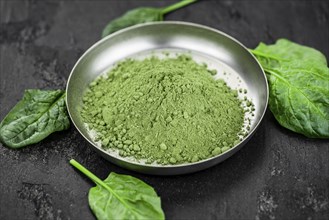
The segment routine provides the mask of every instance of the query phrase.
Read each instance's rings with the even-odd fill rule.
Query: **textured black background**
[[[161,197],[167,219],[329,219],[329,148],[327,140],[313,140],[293,133],[279,126],[272,114],[268,111],[259,129],[247,145],[235,155],[217,166],[191,175],[167,177],[141,175],[118,167],[106,161],[91,150],[73,126],[67,131],[56,133],[40,143],[20,150],[11,150],[0,145],[0,219],[95,219],[88,207],[87,194],[93,183],[73,169],[67,161],[71,158],[75,158],[100,177],[105,178],[110,171],[134,175],[152,185]],[[129,9],[142,5],[165,6],[174,1],[96,1],[12,1],[0,0],[0,66],[1,70],[0,109],[1,120],[21,97],[25,89],[30,88],[51,89],[64,88],[71,68],[83,52],[100,38],[100,33],[107,22]],[[271,43],[282,37],[317,48],[328,57],[328,30],[329,8],[328,1],[210,1],[205,0],[166,16],[167,20],[181,20],[204,24],[221,30],[233,36],[252,49],[261,41]]]

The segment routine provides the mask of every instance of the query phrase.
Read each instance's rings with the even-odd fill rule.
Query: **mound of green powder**
[[[194,162],[214,156],[226,151],[239,142],[243,130],[244,120],[244,109],[236,91],[229,88],[223,80],[213,80],[214,70],[208,70],[206,66],[198,64],[185,54],[174,58],[165,58],[161,59],[154,57],[142,60],[129,59],[119,63],[104,76],[98,78],[92,82],[83,97],[83,107],[81,111],[81,116],[90,129],[95,130],[97,134],[95,141],[99,141],[104,149],[119,149],[119,155],[126,157],[133,157],[139,161],[145,159],[146,163],[175,164]]]

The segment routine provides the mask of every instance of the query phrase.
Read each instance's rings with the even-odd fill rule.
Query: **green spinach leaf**
[[[22,100],[18,102],[14,108],[10,111],[0,124],[0,141],[11,148],[18,148],[39,142],[50,134],[56,131],[60,131],[69,128],[70,123],[66,109],[65,102],[65,92],[60,90],[47,91],[37,90],[26,90]]]
[[[72,159],[70,163],[96,183],[96,186],[90,189],[89,194],[89,204],[92,211],[99,220],[118,219],[155,219],[159,220],[164,219],[164,214],[161,205],[161,201],[160,199],[152,187],[140,180],[131,176],[117,174],[113,172],[103,181],[96,176],[76,161]]]
[[[127,27],[142,23],[157,21],[161,21],[163,20],[163,16],[161,12],[162,10],[160,9],[147,7],[143,7],[141,8],[137,8],[127,12],[121,17],[118,18],[110,22],[104,29],[102,33],[102,37],[104,37],[110,34]]]
[[[325,56],[320,52],[312,48],[297,44],[285,39],[280,39],[273,45],[267,45],[260,43],[258,47],[251,51],[257,58],[261,64],[267,75],[270,91],[269,107],[277,120],[281,125],[295,132],[300,133],[308,137],[315,138],[329,138],[329,70],[327,66],[327,62]]]
[[[163,20],[163,16],[168,13],[178,9],[192,3],[196,1],[197,0],[184,0],[172,5],[165,8],[142,7],[131,10],[127,12],[120,17],[110,22],[104,29],[102,33],[102,37],[104,37],[108,35],[124,28],[129,27],[134,25],[148,22],[161,21]]]

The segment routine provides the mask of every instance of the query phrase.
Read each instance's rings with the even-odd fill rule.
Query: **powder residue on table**
[[[211,76],[215,73],[204,65],[198,64],[186,54],[173,58],[166,57],[162,59],[153,57],[142,60],[127,59],[119,63],[104,76],[99,77],[91,83],[83,98],[83,107],[81,111],[81,116],[90,129],[95,130],[97,134],[95,141],[99,141],[104,149],[117,149],[122,157],[132,157],[138,160],[146,159],[146,163],[175,164],[194,162],[214,156],[226,151],[239,142],[239,138],[243,135],[244,117],[245,110],[240,99],[238,99],[238,92],[229,88],[223,80],[216,80]]]

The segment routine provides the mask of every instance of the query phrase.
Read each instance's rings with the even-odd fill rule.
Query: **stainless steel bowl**
[[[95,44],[85,52],[72,69],[67,85],[67,97],[66,99],[68,111],[74,125],[85,139],[90,143],[92,148],[105,158],[110,161],[122,167],[143,173],[161,175],[173,175],[189,173],[205,169],[223,161],[238,151],[249,139],[255,132],[264,115],[268,101],[268,89],[266,77],[260,65],[255,58],[246,47],[236,40],[228,35],[215,29],[196,24],[184,22],[154,22],[133,26],[117,32],[101,40]],[[171,53],[184,53],[188,52],[197,62],[205,62],[212,68],[218,69],[218,73],[215,77],[223,77],[231,87],[236,88],[238,87],[247,88],[249,97],[255,105],[255,115],[252,121],[250,133],[238,144],[223,154],[204,160],[198,162],[178,165],[154,165],[138,163],[108,152],[99,147],[93,140],[82,120],[78,110],[82,104],[82,96],[91,81],[92,81],[118,61],[130,57],[139,58],[147,56],[151,54],[160,54],[164,51]],[[230,73],[224,75],[224,71]]]

